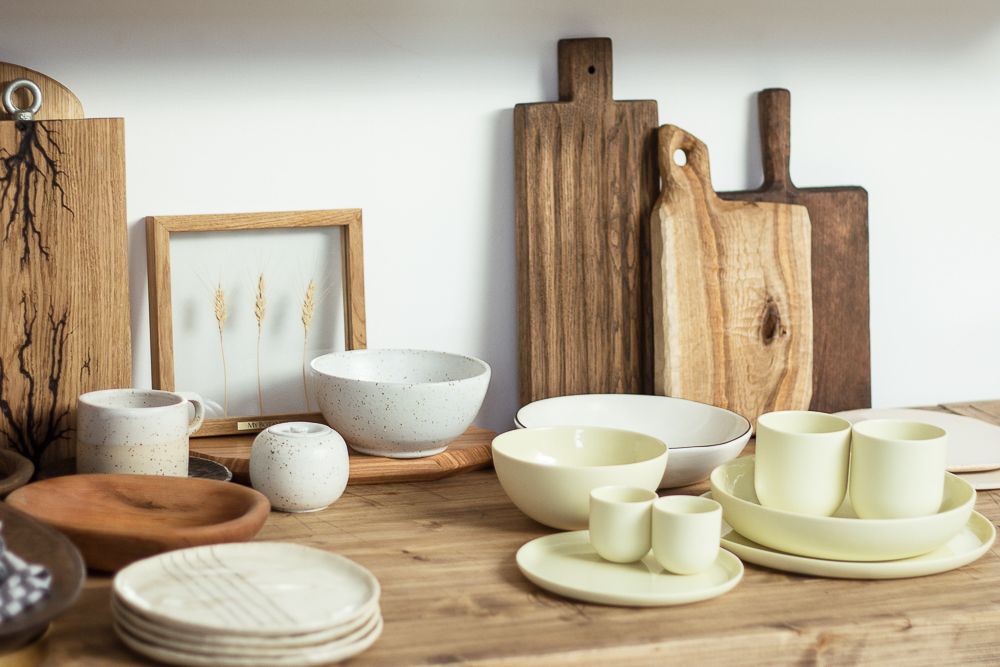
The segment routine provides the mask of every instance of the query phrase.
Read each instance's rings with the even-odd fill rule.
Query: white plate
[[[288,646],[280,643],[270,644],[247,644],[231,639],[226,643],[206,641],[202,636],[196,635],[181,637],[162,633],[159,628],[143,625],[119,608],[113,610],[114,622],[135,639],[147,645],[181,653],[187,653],[228,658],[280,658],[293,655],[304,655],[321,652],[325,654],[361,641],[371,633],[382,619],[377,608],[359,624],[347,633],[333,639],[294,646]]]
[[[302,545],[273,542],[253,542],[204,546],[173,551],[136,562],[120,571],[113,580],[113,594],[129,609],[150,618],[156,623],[199,632],[214,631],[229,635],[240,634],[269,637],[319,632],[350,621],[365,611],[380,594],[379,584],[371,572],[354,562],[335,554]]]
[[[737,585],[743,576],[743,566],[739,559],[723,549],[715,563],[708,571],[695,575],[676,575],[666,572],[657,562],[651,552],[639,562],[627,564],[612,563],[599,557],[590,544],[588,530],[553,534],[538,538],[521,546],[516,555],[517,565],[526,578],[542,588],[567,597],[601,604],[631,606],[670,606],[700,601],[722,595]]]
[[[946,431],[948,435],[947,469],[951,472],[968,472],[992,470],[1000,468],[1000,427],[974,418],[943,412],[912,409],[862,409],[842,412],[836,414],[853,423],[868,419],[899,419],[922,422],[938,426]]]
[[[970,483],[976,490],[991,490],[1000,489],[1000,470],[992,470],[983,472],[963,473],[958,476]]]
[[[352,644],[327,650],[320,649],[298,652],[287,652],[283,655],[221,656],[217,654],[193,653],[174,650],[144,642],[117,623],[113,624],[116,634],[130,649],[155,660],[169,664],[190,667],[292,667],[320,665],[341,661],[356,655],[369,648],[379,637],[383,629],[383,620],[379,617],[373,630],[360,640]]]
[[[727,463],[713,471],[710,480],[713,496],[722,506],[725,520],[742,535],[775,550],[812,558],[851,561],[883,561],[911,557],[932,551],[948,541],[966,525],[975,505],[976,493],[969,483],[950,473],[944,473],[944,499],[938,513],[926,516],[892,519],[860,519],[854,513],[848,496],[834,515],[829,517],[800,514],[762,506],[757,498],[754,487],[754,456],[746,456]]]
[[[210,647],[223,653],[244,653],[248,650],[297,650],[341,640],[356,633],[374,622],[375,617],[380,613],[377,602],[366,609],[362,615],[351,621],[320,632],[294,635],[265,637],[225,634],[214,631],[207,632],[177,629],[171,626],[159,624],[130,610],[113,597],[111,607],[114,618],[143,641],[166,646],[187,644],[203,647]]]
[[[620,394],[591,394],[556,397],[536,401],[521,408],[515,415],[515,426],[519,428],[555,426],[601,426],[645,433],[665,442],[670,450],[670,457],[660,488],[671,488],[691,484],[705,479],[715,467],[738,456],[751,436],[751,426],[747,419],[729,410],[689,400],[670,397]]]
[[[722,545],[747,562],[777,570],[820,577],[854,579],[893,579],[925,576],[945,572],[974,562],[990,549],[996,539],[996,532],[992,523],[980,514],[973,512],[965,528],[944,545],[929,553],[908,559],[876,562],[857,562],[824,560],[793,555],[770,549],[749,540],[725,525],[723,529]]]

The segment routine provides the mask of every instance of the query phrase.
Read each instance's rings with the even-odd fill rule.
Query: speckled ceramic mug
[[[194,393],[135,389],[113,389],[86,393],[79,397],[77,416],[77,471],[81,473],[107,473],[188,476],[189,435],[201,426],[204,416],[203,400]]]

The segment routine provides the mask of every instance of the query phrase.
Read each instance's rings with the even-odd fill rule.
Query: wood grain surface
[[[72,91],[57,81],[37,71],[13,63],[0,62],[0,93],[11,82],[18,79],[28,79],[38,85],[42,93],[42,106],[35,116],[35,120],[80,119],[84,117],[83,105]],[[30,93],[22,88],[14,93],[13,99],[18,108],[29,108],[32,102]],[[9,120],[5,109],[0,108],[0,119]]]
[[[518,277],[519,384],[521,403],[558,395],[586,393],[650,393],[652,386],[648,227],[649,213],[658,188],[654,143],[658,118],[656,101],[615,102],[612,98],[612,48],[610,39],[571,39],[558,42],[559,102],[516,105],[514,112],[516,218]]]
[[[8,505],[62,532],[77,546],[89,568],[104,571],[115,571],[137,560],[175,549],[200,545],[249,540],[259,531],[270,511],[270,504],[264,495],[252,489],[221,481],[148,475],[103,475],[80,474],[58,477],[29,484],[11,493],[5,501]]]
[[[717,599],[678,607],[639,609],[611,607],[573,601],[537,589],[518,572],[513,554],[525,541],[552,532],[522,515],[505,496],[492,471],[480,471],[433,482],[349,487],[342,499],[325,511],[302,515],[272,513],[257,539],[292,541],[338,552],[371,569],[381,582],[385,633],[371,649],[350,662],[351,666],[455,664],[484,665],[881,665],[997,665],[1000,645],[1000,542],[977,562],[955,571],[923,578],[877,581],[819,579],[747,565],[744,579],[733,591]],[[62,667],[152,664],[125,649],[111,630],[109,577],[90,577],[80,603],[54,626],[48,645],[50,664]],[[979,493],[976,508],[995,524],[1000,520],[1000,491]],[[990,421],[1000,425],[1000,402],[984,405]],[[704,483],[681,491],[699,494],[708,488]]]
[[[719,199],[712,188],[707,147],[699,140],[676,126],[666,125],[659,129],[659,153],[662,193],[654,208],[651,233],[653,258],[652,269],[656,393],[723,406],[754,421],[767,411],[808,408],[812,386],[812,313],[811,309],[809,220],[806,208],[787,204],[730,202]],[[683,166],[675,162],[677,152],[687,157]]]
[[[780,202],[804,205],[808,210],[811,223],[813,335],[813,390],[810,409],[828,412],[871,406],[871,385],[869,299],[868,197],[864,188],[854,186],[809,188],[799,188],[792,181],[789,168],[790,150],[790,92],[783,89],[768,89],[758,93],[758,101],[764,180],[760,188],[751,191],[718,193],[720,197],[729,200]]]
[[[0,311],[5,315],[0,325],[0,425],[6,444],[38,463],[44,451],[49,459],[73,454],[76,397],[89,390],[131,386],[131,355],[125,202],[123,121],[119,119],[0,121],[0,221],[4,232],[0,246]]]
[[[398,459],[360,454],[349,449],[349,485],[372,484],[398,482],[428,481],[489,466],[492,462],[491,443],[496,434],[491,431],[473,426],[449,445],[446,451],[433,456],[413,459]],[[231,470],[235,481],[249,484],[249,459],[254,435],[232,435],[191,440],[191,455],[207,458],[221,463]]]

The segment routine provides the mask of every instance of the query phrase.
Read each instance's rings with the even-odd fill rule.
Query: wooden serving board
[[[655,206],[652,225],[652,267],[656,393],[685,398],[725,407],[755,421],[760,414],[774,410],[807,408],[812,388],[812,325],[809,218],[805,207],[786,204],[722,201],[712,189],[707,148],[701,141],[679,128],[667,124],[659,129],[659,157],[664,189]],[[675,161],[676,152],[687,157],[683,167]]]
[[[27,456],[37,467],[44,454],[47,460],[73,454],[76,397],[89,390],[131,385],[131,357],[124,177],[124,130],[121,118],[18,121],[0,120],[0,230],[0,275],[4,277],[0,293],[0,310],[5,316],[0,323],[0,431],[4,444]],[[39,78],[45,112],[45,94],[59,84]]]
[[[804,205],[808,210],[811,223],[813,336],[813,389],[811,409],[830,412],[871,406],[871,389],[869,295],[868,195],[865,189],[857,186],[802,188],[795,186],[790,175],[790,92],[783,89],[768,89],[758,93],[758,101],[764,181],[760,188],[752,191],[720,193],[720,197],[729,200],[780,202]]]
[[[456,474],[486,467],[492,463],[491,443],[497,433],[473,426],[449,445],[446,451],[430,457],[410,459],[397,459],[365,455],[349,450],[350,473],[347,485],[355,485],[436,480]],[[249,458],[254,435],[231,435],[192,439],[190,453],[222,463],[232,471],[234,480],[244,484],[249,484]]]
[[[652,387],[648,219],[658,188],[654,133],[658,122],[656,101],[619,102],[612,99],[612,47],[610,38],[561,40],[558,45],[559,101],[551,103],[517,104],[514,113],[520,400],[524,403],[551,396],[585,393],[649,393]]]

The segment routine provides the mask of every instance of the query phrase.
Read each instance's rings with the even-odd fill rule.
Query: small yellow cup
[[[591,544],[601,557],[612,562],[625,563],[641,560],[649,551],[651,546],[651,507],[658,495],[653,491],[636,487],[622,486],[605,486],[593,490],[590,495],[589,531]]]
[[[722,509],[719,503],[711,499],[697,496],[676,495],[659,498],[652,505],[652,546],[655,558],[663,568],[675,574],[687,575],[700,573],[710,568],[718,558],[721,531]]]

